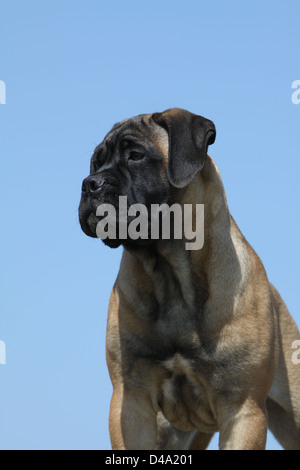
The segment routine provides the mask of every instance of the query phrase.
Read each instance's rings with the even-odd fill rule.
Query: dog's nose
[[[90,176],[85,179],[82,184],[82,192],[94,193],[95,192],[102,187],[105,183],[105,179],[99,175],[96,176],[92,175],[94,176]]]

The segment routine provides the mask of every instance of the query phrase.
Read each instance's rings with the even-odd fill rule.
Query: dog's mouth
[[[156,240],[163,238],[162,227],[160,223],[156,226],[160,218],[152,220],[152,204],[147,201],[143,203],[135,201],[130,194],[124,195],[125,191],[110,185],[105,185],[92,193],[85,191],[82,192],[79,210],[79,217],[81,228],[86,235],[92,238],[99,238],[107,245],[114,248],[121,245],[128,246],[134,245],[145,246],[155,243]],[[155,199],[156,206],[162,201]],[[166,197],[163,202],[168,202]],[[153,232],[153,222],[155,227]]]
[[[97,236],[97,231],[96,233],[98,222],[99,224],[100,218],[96,216],[93,212],[90,212],[86,219],[87,224],[90,230],[94,235],[96,238]]]
[[[97,227],[99,223],[104,218],[96,216],[94,211],[88,211],[90,212],[86,212],[85,216],[80,216],[79,218],[81,227],[84,233],[88,236],[92,238],[97,238],[102,239],[98,236],[97,231]],[[117,239],[113,239],[107,238],[103,240],[102,241],[111,248],[115,248],[119,247],[122,243],[122,241]]]
[[[95,238],[100,238],[97,234],[97,227],[103,216],[96,215],[98,207],[102,205],[109,204],[115,206],[118,200],[119,194],[118,189],[107,184],[96,192],[92,194],[82,191],[80,204],[79,207],[79,219],[81,227],[84,233],[90,237]]]
[[[81,206],[80,205],[79,212],[79,219],[81,227],[83,231],[86,235],[91,237],[93,238],[97,238],[96,230],[97,226],[98,223],[100,219],[96,216],[95,212],[91,210],[82,210]]]
[[[147,233],[145,233],[143,237],[131,237],[129,226],[134,219],[134,217],[130,216],[126,210],[124,213],[119,212],[120,208],[117,206],[113,205],[116,218],[109,218],[108,213],[104,210],[100,215],[96,215],[98,207],[102,205],[100,203],[97,208],[91,207],[90,203],[83,201],[79,207],[79,219],[82,230],[88,236],[92,238],[98,238],[104,242],[108,246],[112,248],[116,248],[123,244],[124,246],[135,245],[147,246],[153,243],[151,236],[151,225],[149,222]]]
[[[105,202],[102,202],[97,199],[87,199],[83,194],[79,208],[79,219],[82,230],[88,236],[92,238],[98,238],[111,248],[116,248],[126,242],[126,238],[123,239],[119,237],[119,217],[118,219],[119,208],[116,202],[119,196],[119,195],[116,191],[108,195],[111,197],[105,197]],[[114,213],[118,217],[108,219],[108,212],[105,210],[107,205],[114,209]],[[99,207],[105,207],[101,212],[101,215],[96,215]],[[109,233],[107,233],[107,222],[109,219]],[[104,224],[101,224],[102,220]]]

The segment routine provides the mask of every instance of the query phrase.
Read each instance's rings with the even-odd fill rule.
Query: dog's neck
[[[185,248],[186,240],[160,240],[150,247],[125,248],[137,259],[144,271],[152,280],[154,293],[161,306],[167,299],[173,298],[175,302],[181,301],[189,311],[199,308],[199,302],[205,302],[213,285],[213,281],[210,277],[211,264],[216,262],[229,264],[230,252],[226,258],[223,253],[232,245],[231,238],[231,221],[223,185],[218,169],[212,159],[208,156],[207,161],[203,170],[184,191],[183,198],[181,192],[181,204],[204,204],[204,245],[202,249],[189,251]],[[224,272],[225,267],[220,271]]]

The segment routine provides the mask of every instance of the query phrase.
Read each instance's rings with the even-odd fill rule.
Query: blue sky
[[[220,168],[231,211],[242,231],[264,262],[269,277],[279,290],[300,327],[299,280],[300,106],[292,103],[292,81],[300,79],[299,60],[300,29],[299,24],[300,4],[298,0],[241,2],[237,0],[187,1],[167,0],[137,1],[133,0],[35,1],[0,0],[0,79],[6,83],[6,105],[0,105],[1,258],[0,340],[6,342],[8,364],[0,366],[0,449],[108,449],[110,445],[107,424],[111,387],[105,363],[105,338],[107,303],[117,273],[122,250],[110,250],[99,241],[87,238],[80,230],[77,214],[82,179],[88,174],[90,154],[114,123],[126,117],[142,113],[161,111],[170,107],[182,107],[214,120],[217,130],[217,139],[210,152]],[[268,449],[280,449],[273,437],[268,435]],[[216,437],[210,447],[217,448]]]

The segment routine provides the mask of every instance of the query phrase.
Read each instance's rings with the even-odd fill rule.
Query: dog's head
[[[151,204],[172,204],[178,191],[185,189],[204,165],[206,160],[208,146],[214,142],[216,134],[215,126],[210,120],[181,109],[174,108],[161,113],[142,115],[117,123],[106,136],[101,144],[97,146],[91,159],[90,174],[83,182],[81,199],[79,209],[79,217],[82,229],[88,236],[97,237],[96,229],[101,217],[96,215],[97,210],[100,205],[109,204],[115,208],[118,227],[119,201],[119,196],[126,196],[128,207],[137,204],[141,204],[150,211]],[[148,240],[125,239],[118,237],[106,238],[105,243],[112,247],[116,247],[123,243],[151,243],[150,236]],[[128,223],[133,219],[129,216]],[[120,234],[118,228],[115,233]]]

